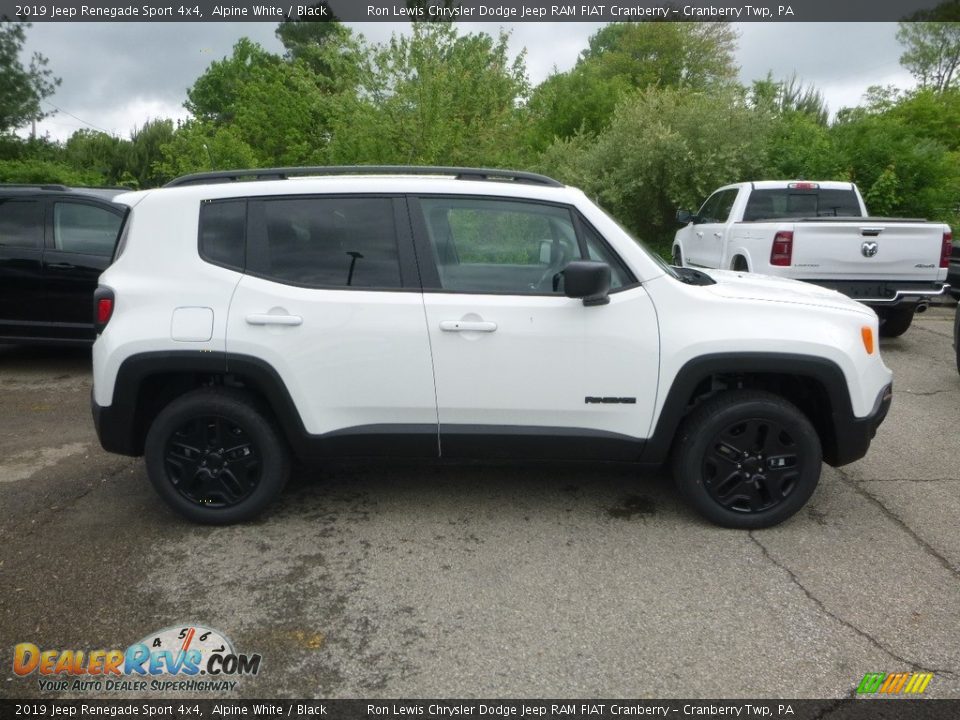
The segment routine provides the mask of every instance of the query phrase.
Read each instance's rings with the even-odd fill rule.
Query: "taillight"
[[[793,231],[781,231],[776,233],[771,247],[770,264],[776,266],[790,266],[792,262],[792,253]]]
[[[949,266],[952,250],[952,231],[946,230],[943,235],[941,255],[939,267],[942,268],[948,268]]]
[[[94,326],[97,334],[101,333],[111,319],[115,304],[115,297],[112,289],[104,287],[98,287],[94,294]]]

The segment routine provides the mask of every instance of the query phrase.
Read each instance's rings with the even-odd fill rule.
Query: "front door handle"
[[[696,231],[696,234],[698,238],[702,238],[703,236],[703,232],[701,231]]]
[[[475,332],[495,332],[498,326],[495,322],[487,321],[476,321],[450,320],[440,322],[440,330],[448,332],[464,332],[468,331]]]
[[[250,314],[245,317],[247,323],[253,325],[271,325],[298,326],[302,324],[303,320],[300,316],[289,315],[257,314]]]

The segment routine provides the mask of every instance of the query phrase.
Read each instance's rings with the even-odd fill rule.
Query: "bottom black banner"
[[[409,720],[413,718],[455,720],[504,720],[509,717],[527,720],[622,720],[626,718],[664,718],[680,720],[779,718],[794,720],[927,720],[955,720],[960,717],[960,699],[935,700],[928,699],[757,700],[395,700],[178,700],[0,700],[0,719],[41,720],[48,718],[185,718],[191,720],[222,720],[229,718],[303,718],[339,720]]]

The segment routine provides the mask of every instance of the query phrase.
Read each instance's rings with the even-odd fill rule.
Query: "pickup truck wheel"
[[[678,267],[683,267],[683,260],[681,251],[679,246],[674,247],[672,254],[672,265]]]
[[[910,326],[914,317],[915,311],[915,307],[899,307],[897,308],[882,308],[878,313],[880,319],[879,332],[880,336],[885,337],[898,337],[904,334]]]
[[[808,501],[817,486],[821,472],[822,450],[817,432],[804,414],[795,406],[777,395],[763,391],[736,390],[719,393],[696,408],[683,424],[673,453],[673,477],[680,494],[703,516],[720,526],[749,529],[773,526],[792,516]]]
[[[160,496],[175,510],[192,521],[207,524],[229,524],[253,518],[273,501],[286,484],[290,464],[287,449],[273,423],[254,407],[248,396],[240,392],[221,388],[209,388],[191,392],[175,400],[160,412],[149,429],[145,445],[145,459],[149,479]]]

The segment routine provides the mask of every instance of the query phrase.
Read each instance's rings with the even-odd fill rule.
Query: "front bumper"
[[[888,414],[892,400],[892,382],[881,390],[871,411],[866,417],[858,418],[853,416],[839,417],[835,414],[833,419],[834,429],[834,447],[825,449],[824,458],[827,463],[836,467],[851,463],[865,456],[877,430]]]

